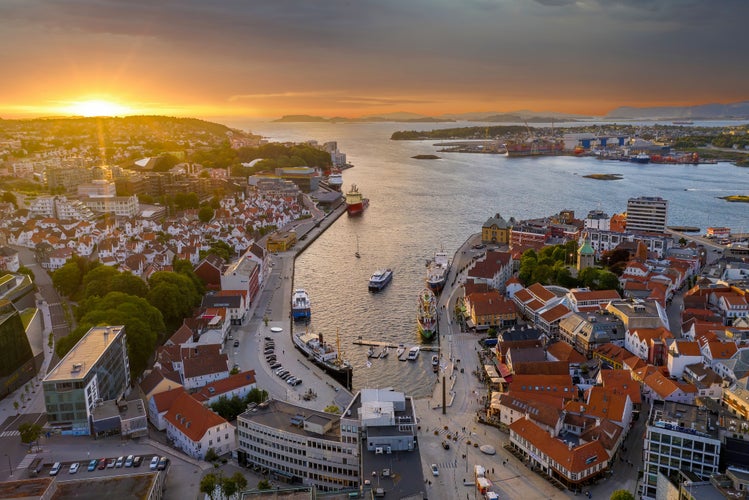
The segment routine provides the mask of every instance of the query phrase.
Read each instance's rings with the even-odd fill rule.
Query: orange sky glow
[[[169,7],[111,0],[29,0],[0,4],[0,43],[14,50],[5,52],[0,90],[0,118],[18,118],[103,114],[119,116],[136,114],[261,119],[291,114],[356,117],[401,112],[438,116],[446,113],[531,111],[601,116],[620,106],[675,106],[746,101],[749,67],[735,62],[743,59],[744,20],[749,17],[749,4],[743,0],[725,0],[720,11],[708,0],[645,2],[641,0],[553,0],[452,2],[448,0],[379,1],[306,3],[292,0],[241,2],[184,0]]]

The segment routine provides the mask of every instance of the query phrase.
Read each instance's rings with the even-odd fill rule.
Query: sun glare
[[[126,106],[114,102],[94,99],[90,100],[75,102],[70,105],[68,109],[70,113],[79,116],[87,117],[110,116],[124,116],[133,112]]]

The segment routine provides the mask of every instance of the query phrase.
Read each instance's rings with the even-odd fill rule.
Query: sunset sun
[[[132,110],[127,106],[111,101],[95,99],[74,102],[68,107],[68,111],[72,114],[85,117],[108,116],[121,116],[131,114]]]

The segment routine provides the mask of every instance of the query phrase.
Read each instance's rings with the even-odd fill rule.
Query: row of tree
[[[173,264],[174,271],[160,271],[153,274],[146,282],[129,272],[121,272],[114,268],[74,256],[52,274],[53,283],[59,292],[68,297],[78,299],[78,305],[74,310],[77,326],[69,335],[58,340],[55,351],[61,358],[80,340],[90,328],[102,325],[125,325],[126,331],[131,372],[135,377],[145,369],[149,358],[166,333],[176,330],[201,302],[204,291],[204,283],[194,274],[190,262],[176,259]]]
[[[212,410],[228,421],[234,421],[238,415],[246,411],[248,403],[260,403],[268,399],[268,395],[267,391],[255,388],[253,389],[244,397],[233,396],[231,399],[224,396],[220,397],[218,401],[210,405]]]
[[[571,241],[563,245],[546,246],[537,252],[532,249],[526,250],[521,257],[518,278],[525,287],[536,282],[546,285],[558,285],[566,288],[585,287],[595,290],[619,289],[619,283],[617,275],[608,270],[600,268],[587,268],[580,271],[576,277],[571,274],[570,267],[576,262],[577,246],[576,241]]]
[[[200,484],[200,492],[205,494],[212,500],[216,498],[218,492],[225,498],[230,498],[239,492],[243,491],[247,486],[248,482],[241,472],[235,472],[232,476],[228,477],[211,472],[202,477]],[[259,483],[257,489],[263,489]]]

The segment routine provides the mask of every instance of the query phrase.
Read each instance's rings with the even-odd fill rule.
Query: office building
[[[716,418],[707,409],[681,403],[653,401],[643,448],[644,472],[642,498],[655,499],[660,474],[669,476],[682,470],[690,471],[703,479],[709,479],[710,475],[718,472],[721,445]]]
[[[124,326],[103,326],[91,328],[81,339],[46,376],[43,383],[46,410],[49,425],[61,429],[63,434],[84,435],[90,434],[90,419],[95,407],[103,401],[116,400],[126,393],[130,384],[130,372],[125,331]]]
[[[655,232],[662,233],[666,230],[668,201],[658,197],[640,197],[638,198],[629,198],[627,205],[627,211],[626,226],[627,232]]]

